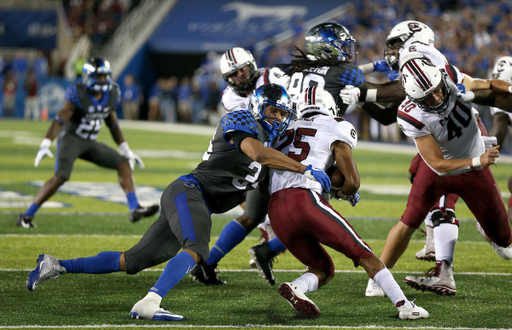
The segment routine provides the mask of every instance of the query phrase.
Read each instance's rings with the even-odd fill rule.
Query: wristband
[[[508,89],[509,93],[512,93],[512,86],[509,86]]]
[[[365,99],[366,102],[376,102],[377,98],[377,89],[368,89],[367,92]]]
[[[63,125],[65,124],[63,120],[58,116],[55,116],[54,119],[58,121]]]
[[[359,65],[358,68],[362,70],[364,75],[375,72],[374,71],[374,67],[373,63],[366,63],[368,64]]]
[[[41,143],[40,146],[40,148],[49,148],[51,146],[52,142],[53,141],[47,138],[44,138]]]
[[[466,98],[465,102],[470,102],[474,100],[475,96],[474,92],[470,91],[465,92]]]
[[[476,157],[472,158],[472,166],[473,168],[477,168],[481,167],[481,164],[480,157]]]

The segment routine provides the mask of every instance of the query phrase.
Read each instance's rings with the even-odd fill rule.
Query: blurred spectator
[[[12,70],[8,70],[5,77],[2,88],[3,92],[3,117],[10,117],[14,116],[15,102],[15,97],[17,85],[17,81]]]
[[[149,101],[148,120],[153,121],[159,121],[162,119],[159,98],[159,94],[162,88],[162,84],[164,83],[164,79],[163,78],[159,78],[154,85],[151,86],[148,97]]]
[[[178,77],[171,77],[163,81],[161,89],[159,95],[160,106],[162,119],[167,122],[176,122],[177,120],[176,102],[177,96],[177,91]]]
[[[49,69],[48,60],[41,50],[38,50],[32,64],[34,69],[36,78],[39,79],[46,77],[48,75]]]
[[[27,93],[25,99],[25,103],[24,120],[30,120],[31,118],[36,121],[40,121],[40,109],[38,95],[38,83],[36,79],[36,74],[34,70],[29,70],[26,77],[24,85],[24,89],[25,89]]]
[[[139,115],[140,105],[143,100],[143,97],[141,89],[139,85],[135,83],[133,75],[128,74],[124,76],[123,84],[121,89],[122,99],[122,106],[124,119],[131,120],[135,120],[139,119]]]
[[[200,124],[201,122],[201,114],[204,109],[204,103],[202,97],[201,87],[198,81],[197,80],[193,80],[192,84],[191,95],[191,102],[192,118],[192,122],[195,124]]]
[[[28,60],[24,52],[22,51],[17,51],[13,60],[12,61],[11,65],[12,67],[12,71],[16,78],[18,79],[23,76],[26,72],[28,68]]]
[[[2,54],[0,52],[0,75],[3,75],[5,69],[7,65],[5,60]]]
[[[73,67],[74,65],[74,70],[77,77],[78,78],[80,78],[82,75],[83,66],[87,60],[85,57],[81,56],[75,60]]]
[[[181,79],[178,89],[177,99],[178,105],[179,120],[182,122],[191,122],[191,115],[192,111],[191,106],[191,85],[189,77],[186,76]]]

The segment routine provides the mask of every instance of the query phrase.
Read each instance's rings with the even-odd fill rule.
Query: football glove
[[[303,173],[303,175],[307,177],[308,179],[319,182],[322,186],[322,188],[326,191],[330,191],[331,187],[331,182],[329,176],[323,171],[319,169],[313,168],[312,165],[308,165],[306,169]]]
[[[134,153],[133,153],[129,147],[127,142],[125,141],[119,145],[119,147],[123,155],[128,158],[130,166],[130,167],[133,171],[135,163],[137,164],[137,165],[140,169],[144,169],[146,167],[145,166],[140,157]]]
[[[353,207],[358,203],[360,199],[360,195],[359,192],[354,193],[356,194],[350,195],[343,195],[340,190],[333,195],[332,196],[337,199],[340,200],[344,200],[349,202]]]
[[[460,102],[472,102],[475,96],[473,92],[472,91],[468,91],[466,92],[465,86],[462,84],[457,84],[458,89],[459,91],[457,94],[457,96]]]
[[[360,89],[351,85],[347,85],[346,84],[345,89],[340,90],[339,94],[344,104],[355,104],[360,101],[359,100],[360,94],[361,94]]]
[[[384,60],[380,60],[382,61],[374,61],[372,62],[374,70],[374,72],[386,72],[390,70],[390,68],[386,61]]]
[[[390,71],[392,72],[388,74],[388,78],[390,81],[394,81],[399,79],[400,75],[398,71],[394,70],[392,71]]]
[[[37,167],[43,158],[47,156],[51,158],[53,158],[54,157],[52,153],[49,149],[50,145],[51,147],[52,142],[49,138],[44,138],[41,143],[34,162],[34,166]]]

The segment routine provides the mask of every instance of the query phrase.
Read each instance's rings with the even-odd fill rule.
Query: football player
[[[281,283],[277,290],[299,313],[312,317],[318,317],[320,312],[316,304],[307,297],[305,293],[313,292],[329,282],[335,275],[333,261],[322,245],[326,245],[352,259],[355,266],[361,265],[372,278],[381,286],[398,310],[400,319],[419,319],[429,317],[429,313],[407,299],[390,272],[383,263],[357,234],[351,226],[322,196],[322,187],[315,182],[310,182],[292,172],[277,170],[270,170],[270,191],[269,214],[274,232],[281,241],[296,258],[308,267],[307,272],[293,281]],[[292,121],[284,135],[276,141],[275,148],[291,158],[320,169],[326,169],[335,164],[345,178],[344,185],[334,193],[337,198],[350,198],[354,207],[359,199],[358,190],[360,182],[357,166],[352,156],[352,151],[357,145],[357,134],[354,126],[339,116],[334,118],[337,108],[332,96],[320,87],[307,87],[298,98],[297,119]]]
[[[224,79],[229,84],[223,92],[221,101],[227,112],[248,110],[252,94],[254,90],[265,84],[272,83],[279,84],[287,89],[290,78],[278,68],[258,68],[254,58],[250,51],[239,47],[235,47],[225,52],[220,59],[220,69]],[[252,190],[247,193],[244,208],[244,214],[234,219],[225,226],[211,250],[209,258],[193,269],[190,273],[193,279],[205,285],[222,285],[227,283],[217,277],[216,268],[221,259],[243,240],[254,229],[265,220],[267,212],[268,198],[264,196],[257,190]],[[284,245],[275,243],[271,247],[279,251],[285,250]],[[269,281],[273,284],[272,274],[267,271]]]
[[[411,52],[408,56],[400,59],[401,83],[407,95],[406,99],[400,106],[397,118],[399,125],[406,135],[414,139],[418,151],[425,162],[420,162],[409,197],[406,209],[400,220],[389,232],[382,254],[382,259],[388,267],[392,267],[404,252],[412,235],[424,219],[430,208],[444,193],[455,193],[465,201],[498,254],[505,259],[512,259],[512,235],[506,209],[489,166],[498,162],[499,146],[488,146],[481,134],[474,110],[469,102],[460,102],[458,85],[466,78],[454,67],[450,66],[450,73],[446,75],[437,67],[420,53]],[[419,278],[407,275],[405,282],[417,289],[430,290],[443,294],[454,294],[453,270],[450,264],[444,260],[437,260],[434,276]],[[446,251],[453,255],[453,250],[447,244]],[[437,231],[434,236],[438,242]],[[436,260],[438,247],[436,243]]]
[[[43,158],[48,157],[53,158],[53,154],[49,149],[54,139],[59,135],[55,168],[55,175],[42,186],[30,207],[17,218],[17,225],[26,228],[37,227],[33,220],[35,214],[44,202],[48,200],[70,177],[75,160],[79,158],[89,161],[101,167],[116,169],[118,173],[119,182],[126,195],[130,212],[129,217],[131,223],[153,215],[159,210],[158,204],[147,207],[140,206],[136,196],[132,172],[135,162],[141,168],[145,167],[140,157],[133,153],[125,140],[115,111],[120,103],[120,91],[118,86],[112,82],[112,72],[109,62],[99,58],[91,58],[84,64],[82,72],[83,82],[71,85],[66,89],[64,106],[56,115],[41,144],[33,165],[37,167]],[[104,144],[96,141],[100,129],[104,121],[107,125],[113,138],[121,150],[122,155]]]
[[[211,228],[211,213],[224,213],[238,205],[245,199],[245,193],[255,188],[266,175],[268,168],[293,171],[305,176],[309,180],[318,181],[326,191],[330,190],[330,179],[322,170],[318,170],[309,165],[304,165],[265,145],[267,138],[274,138],[284,133],[294,112],[289,106],[290,99],[285,87],[275,84],[266,84],[255,90],[250,110],[228,112],[221,120],[208,149],[203,156],[203,160],[190,174],[182,176],[170,184],[162,194],[161,202],[162,210],[158,219],[154,222],[135,246],[124,252],[107,251],[90,258],[59,260],[52,256],[45,254],[38,256],[38,266],[28,275],[27,288],[32,291],[40,284],[50,278],[55,278],[64,273],[92,273],[99,274],[124,271],[128,274],[135,274],[142,270],[169,260],[161,276],[146,296],[134,305],[130,314],[131,318],[165,321],[175,321],[184,320],[183,316],[171,313],[160,307],[161,300],[194,266],[203,260],[208,259]]]

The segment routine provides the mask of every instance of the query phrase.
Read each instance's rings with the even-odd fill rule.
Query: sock
[[[458,233],[459,229],[457,225],[453,224],[445,223],[441,223],[440,225],[434,228],[435,251],[436,256],[436,260],[446,260],[449,264],[451,266],[453,262],[454,251],[455,247],[458,237]]]
[[[126,195],[130,212],[139,207],[138,199],[137,198],[135,192],[128,192]]]
[[[93,257],[84,258],[80,258],[65,260],[60,260],[60,265],[65,268],[67,273],[77,273],[98,274],[102,274],[115,272],[120,271],[119,260],[122,252],[104,251]]]
[[[399,302],[405,301],[404,303],[408,302],[408,301],[403,292],[397,283],[390,271],[386,267],[377,273],[373,278],[379,285],[387,296],[393,303],[396,307]]]
[[[37,212],[40,207],[41,206],[34,204],[36,203],[32,203],[30,207],[25,211],[24,215],[34,216],[36,212]]]
[[[164,298],[168,291],[172,289],[176,284],[180,282],[183,277],[196,265],[195,261],[189,253],[182,251],[168,262],[163,272],[154,286],[150,289],[150,293],[153,292]]]
[[[210,251],[210,255],[206,262],[210,266],[217,264],[221,259],[237,245],[244,240],[248,233],[244,227],[236,220],[231,220],[224,228],[215,244]]]
[[[431,227],[433,227],[432,217],[432,213],[435,211],[439,211],[439,209],[435,209],[434,211],[430,211],[427,215],[424,221],[425,225]]]
[[[319,281],[317,276],[313,273],[308,273],[304,274],[300,277],[292,281],[292,283],[296,285],[301,289],[304,294],[307,293],[316,291],[318,288]]]
[[[278,252],[280,252],[286,250],[286,248],[278,238],[276,237],[268,242],[269,246],[271,251]]]

